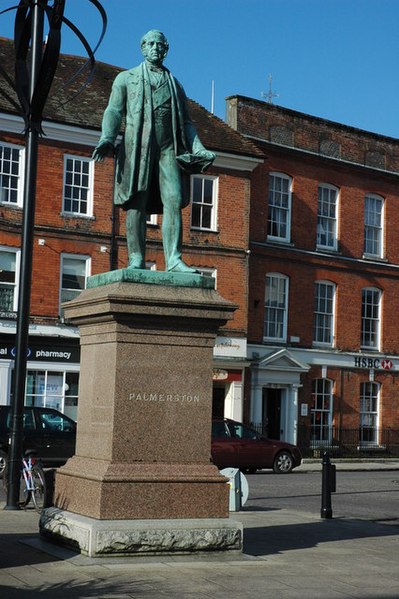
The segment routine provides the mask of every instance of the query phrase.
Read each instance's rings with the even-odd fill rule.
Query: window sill
[[[60,212],[60,216],[67,219],[80,219],[96,221],[95,216],[91,215],[86,215],[75,213]]]
[[[385,258],[378,256],[370,254],[365,253],[362,255],[362,259],[370,261],[386,263],[388,263],[388,260]]]
[[[360,352],[365,352],[377,354],[382,352],[381,351],[379,348],[374,347],[360,346]]]
[[[9,208],[13,210],[22,210],[24,204],[4,202],[0,202],[0,208]]]
[[[313,341],[311,346],[317,349],[334,349],[334,345],[331,343],[326,343]]]
[[[267,237],[265,241],[268,245],[285,246],[291,247],[295,247],[295,245],[294,243],[287,240],[272,238]]]
[[[316,251],[320,253],[324,253],[330,255],[342,255],[342,254],[339,250],[338,252],[338,248],[333,248],[320,246],[316,246]]]
[[[215,233],[215,234],[219,233],[219,231],[215,229],[211,229],[200,227],[190,226],[190,230],[195,231],[207,233]]]

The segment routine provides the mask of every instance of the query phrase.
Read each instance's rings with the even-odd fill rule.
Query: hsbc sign
[[[380,370],[381,369],[390,371],[391,370],[395,370],[394,364],[392,360],[388,358],[382,358],[360,357],[354,357],[354,364],[355,368],[370,369]]]

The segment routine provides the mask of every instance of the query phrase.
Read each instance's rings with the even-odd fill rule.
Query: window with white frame
[[[5,312],[13,312],[17,310],[18,297],[17,288],[17,275],[19,271],[19,266],[20,250],[12,250],[6,247],[0,247],[0,311]]]
[[[217,177],[194,175],[191,179],[191,227],[196,229],[217,231],[217,205],[218,183]]]
[[[318,201],[317,224],[317,247],[322,249],[337,250],[337,216],[338,194],[338,189],[333,186],[325,184],[320,184],[318,188]]]
[[[333,283],[326,281],[315,281],[314,308],[314,333],[313,337],[314,343],[332,346],[334,338],[334,312],[335,286]]]
[[[88,158],[77,156],[65,156],[64,161],[64,177],[63,200],[63,213],[79,216],[92,216],[92,202],[93,180],[93,161]]]
[[[159,215],[155,214],[147,214],[147,218],[146,221],[147,225],[157,225],[158,221],[157,216]]]
[[[279,273],[268,273],[266,277],[265,302],[264,323],[264,340],[271,341],[269,340],[286,341],[287,329],[288,303],[288,277]]]
[[[29,369],[26,374],[25,401],[25,406],[34,406],[57,409],[74,420],[77,420],[79,372],[75,371],[55,370]],[[14,371],[12,371],[12,378],[14,379]]]
[[[0,203],[12,206],[22,206],[23,170],[23,155],[24,149],[18,146],[10,144],[6,144],[0,141]]]
[[[379,406],[380,384],[373,382],[365,382],[361,384],[360,395],[360,418],[359,441],[361,446],[378,445],[378,416]]]
[[[383,214],[384,200],[382,197],[375,195],[369,194],[365,196],[364,213],[364,254],[370,256],[374,256],[379,258],[383,257]]]
[[[332,421],[333,399],[333,381],[327,378],[313,379],[311,418],[311,439],[314,444],[330,443],[332,438]]]
[[[291,178],[286,175],[279,173],[270,173],[269,178],[268,211],[268,239],[290,242],[291,215],[291,200],[292,182]]]
[[[380,322],[381,300],[382,294],[380,290],[375,288],[364,288],[362,291],[362,307],[361,330],[361,347],[368,349],[379,349],[380,335]]]
[[[82,256],[67,254],[63,254],[61,257],[61,274],[60,297],[60,305],[77,297],[86,286],[86,282],[90,269],[90,258],[86,256]],[[60,306],[60,314],[62,315],[62,310]]]

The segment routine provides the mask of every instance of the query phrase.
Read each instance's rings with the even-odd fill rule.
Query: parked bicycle
[[[36,460],[34,456],[30,453],[22,458],[22,466],[19,484],[19,506],[25,509],[32,500],[35,509],[40,513],[45,506],[46,494],[46,483],[45,474],[43,468]],[[8,461],[4,470],[3,483],[4,489],[7,494],[8,482]]]

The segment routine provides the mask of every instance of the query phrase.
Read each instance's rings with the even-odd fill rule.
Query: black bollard
[[[332,465],[330,459],[328,452],[324,452],[322,462],[322,487],[321,510],[321,518],[331,519],[333,515],[331,499],[331,493],[336,491],[336,470],[335,465]]]

